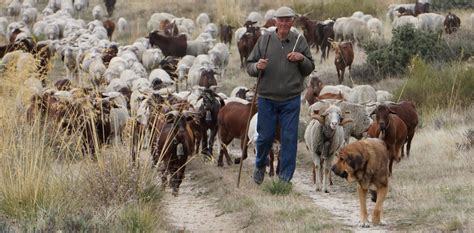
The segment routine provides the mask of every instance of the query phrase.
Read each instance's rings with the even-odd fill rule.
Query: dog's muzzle
[[[338,176],[340,176],[342,178],[346,179],[348,177],[348,173],[344,171],[341,171],[343,172],[337,170],[336,166],[335,165],[331,167],[331,169],[334,173],[335,174]]]

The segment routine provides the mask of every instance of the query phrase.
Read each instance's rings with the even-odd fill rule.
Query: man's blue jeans
[[[273,143],[277,124],[278,122],[281,128],[280,135],[281,148],[279,157],[280,167],[279,178],[286,181],[291,181],[296,165],[297,142],[300,107],[300,97],[299,95],[288,100],[282,101],[276,101],[260,97],[258,99],[258,112],[257,127],[258,137],[256,143],[256,149],[257,153],[256,158],[256,167],[259,168],[266,166],[267,155],[268,155]]]

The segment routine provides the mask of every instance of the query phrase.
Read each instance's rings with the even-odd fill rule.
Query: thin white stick
[[[298,42],[301,36],[301,33],[299,33],[296,41],[293,49],[292,52],[294,52],[297,44],[298,44]]]

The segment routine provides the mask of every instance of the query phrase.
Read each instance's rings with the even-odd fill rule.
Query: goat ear
[[[397,113],[392,110],[389,110],[389,113],[395,114]]]
[[[324,117],[318,114],[314,114],[314,112],[311,116],[312,119],[319,120],[317,121],[321,124],[324,124]]]
[[[341,126],[346,124],[349,123],[353,122],[353,120],[349,118],[344,118],[339,124],[340,126],[341,124]]]
[[[349,166],[353,168],[354,171],[360,170],[364,164],[364,159],[362,155],[358,154],[349,154],[346,160]]]

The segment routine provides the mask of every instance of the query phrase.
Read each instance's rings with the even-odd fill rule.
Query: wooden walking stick
[[[249,116],[247,121],[243,147],[243,151],[247,151],[248,145],[248,132],[250,124],[250,122],[252,118],[252,113],[255,107],[259,84],[260,84],[260,80],[263,74],[263,70],[259,70],[259,72],[256,84],[255,92],[253,97],[252,100],[250,108]],[[242,157],[240,160],[240,165],[239,170],[237,183],[237,187],[239,188],[242,169],[243,165],[243,160],[246,159]],[[264,52],[263,59],[267,58],[266,57],[268,47],[271,35],[269,34]]]

